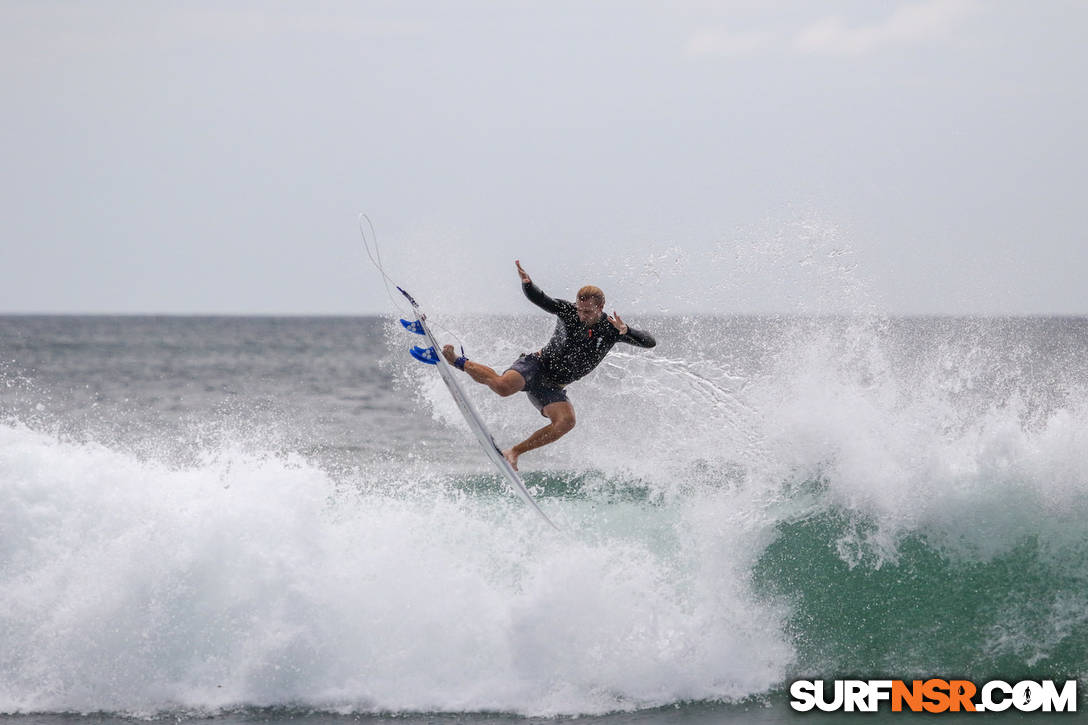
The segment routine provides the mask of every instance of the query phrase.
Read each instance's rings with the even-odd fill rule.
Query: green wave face
[[[986,559],[955,552],[933,542],[927,532],[913,532],[899,541],[894,557],[845,555],[873,524],[831,510],[801,521],[779,524],[777,539],[767,548],[752,571],[757,587],[764,595],[790,601],[789,632],[797,652],[797,675],[895,677],[961,676],[977,681],[992,679],[1071,679],[1088,671],[1088,565],[1085,543],[1058,548],[1036,533],[1025,534],[998,555]]]

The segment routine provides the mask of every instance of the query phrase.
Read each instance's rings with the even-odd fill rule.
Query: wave
[[[774,697],[795,676],[1079,677],[1088,671],[1088,399],[1077,345],[1053,348],[1060,335],[1016,322],[693,321],[680,327],[669,354],[618,353],[573,392],[580,426],[562,442],[525,457],[527,481],[564,532],[553,535],[470,456],[444,457],[446,451],[474,446],[441,388],[418,369],[392,366],[400,384],[451,425],[443,448],[362,447],[353,466],[325,464],[290,433],[234,441],[227,434],[174,442],[186,455],[148,456],[147,450],[7,420],[0,432],[0,712],[216,713],[280,707],[356,713],[499,712],[526,715],[593,714],[694,702]],[[521,435],[542,421],[528,405],[482,396],[479,405],[501,438]],[[477,346],[483,359],[516,352]]]
[[[0,712],[102,711],[136,713],[292,704],[363,711],[494,711],[528,713],[597,712],[659,704],[676,698],[729,698],[765,689],[781,676],[770,657],[762,668],[751,668],[748,652],[784,650],[766,613],[743,607],[744,586],[679,574],[668,553],[636,535],[550,536],[514,499],[496,497],[468,502],[438,476],[419,478],[419,471],[384,471],[346,486],[300,458],[225,452],[201,466],[175,470],[91,443],[68,443],[28,429],[0,426],[0,570],[4,584],[0,593]]]

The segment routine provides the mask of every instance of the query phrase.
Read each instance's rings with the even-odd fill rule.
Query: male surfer
[[[535,431],[529,438],[502,452],[516,471],[519,455],[556,441],[575,426],[574,410],[566,395],[565,386],[585,376],[599,364],[617,341],[650,349],[657,344],[650,334],[629,327],[615,311],[609,317],[603,313],[605,298],[598,286],[583,286],[576,295],[576,303],[552,298],[540,290],[516,260],[516,265],[524,293],[530,301],[558,318],[552,338],[542,350],[522,355],[501,375],[488,366],[457,356],[452,345],[443,346],[443,355],[450,364],[466,372],[474,381],[486,385],[503,398],[524,390],[535,407],[550,420],[550,424]]]

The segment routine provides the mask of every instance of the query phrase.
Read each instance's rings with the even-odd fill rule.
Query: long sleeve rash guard
[[[542,369],[550,381],[557,385],[562,386],[582,378],[598,365],[617,341],[645,348],[653,348],[657,343],[651,335],[628,326],[628,332],[621,335],[603,314],[595,324],[586,326],[578,317],[575,305],[571,302],[550,297],[533,283],[523,283],[523,292],[530,301],[558,318],[552,337],[542,351]]]

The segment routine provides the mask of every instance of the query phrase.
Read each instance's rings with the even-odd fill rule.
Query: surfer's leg
[[[574,409],[571,403],[567,401],[551,403],[543,407],[541,411],[551,422],[546,426],[537,430],[528,439],[502,452],[504,456],[517,471],[517,462],[520,455],[558,440],[575,426],[576,422]]]
[[[515,370],[508,370],[500,375],[492,368],[474,361],[466,361],[463,369],[475,382],[486,385],[499,395],[505,397],[519,393],[525,386],[525,378]],[[447,361],[452,365],[457,358],[456,354],[452,345],[445,345],[443,349],[443,354]]]

